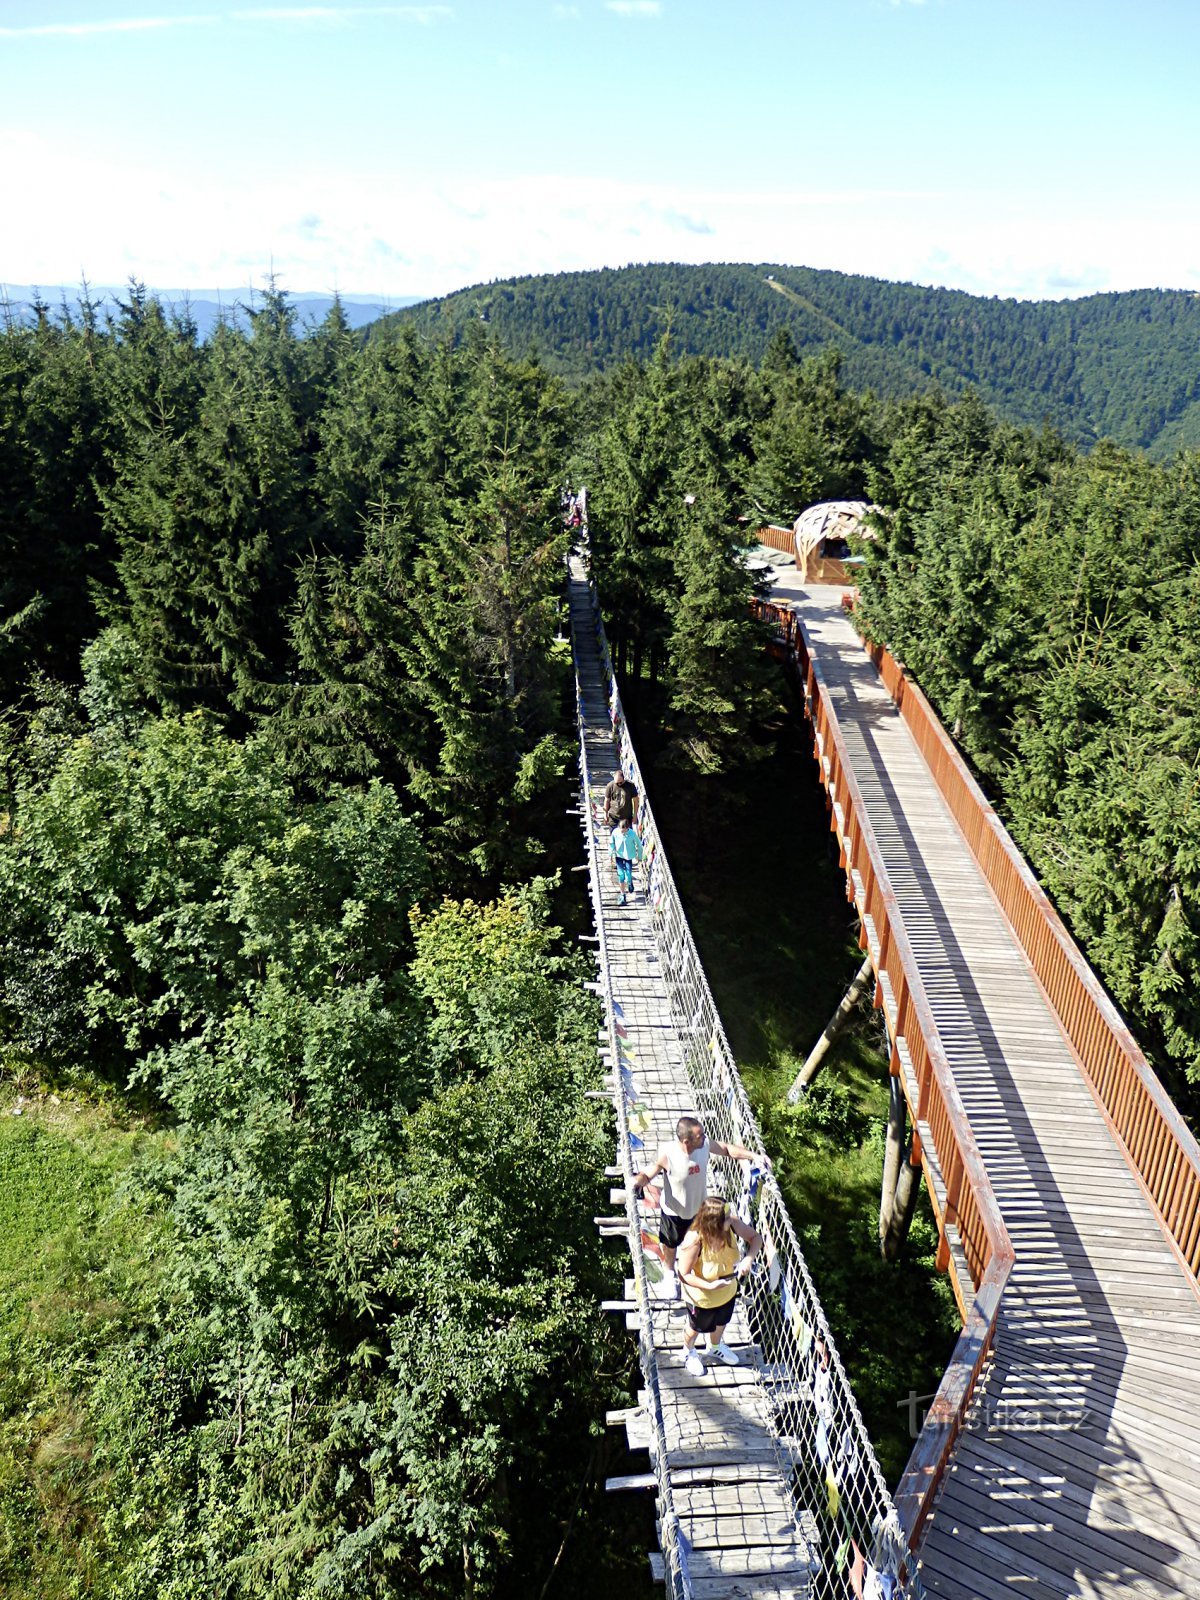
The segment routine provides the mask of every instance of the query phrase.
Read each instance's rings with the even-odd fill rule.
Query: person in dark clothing
[[[624,774],[619,767],[604,792],[604,818],[611,829],[619,820],[636,827],[639,798],[638,789]]]

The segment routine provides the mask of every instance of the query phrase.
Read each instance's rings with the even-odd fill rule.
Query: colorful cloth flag
[[[840,1509],[840,1492],[837,1479],[830,1468],[826,1475],[825,1485],[827,1493],[827,1511],[831,1519],[837,1519]]]
[[[652,1118],[645,1105],[639,1102],[635,1102],[630,1106],[628,1116],[628,1126],[631,1132],[642,1136],[649,1130],[652,1124]]]
[[[851,1588],[856,1600],[864,1600],[865,1559],[863,1553],[852,1539],[850,1543],[853,1551],[853,1560],[850,1571],[849,1578]]]

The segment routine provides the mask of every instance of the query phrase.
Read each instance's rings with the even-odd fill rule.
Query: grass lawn
[[[861,964],[856,925],[800,714],[783,710],[762,758],[718,779],[696,780],[649,765],[659,714],[646,687],[626,701],[656,816],[721,1016],[760,1120],[819,1292],[885,1473],[894,1486],[910,1453],[909,1396],[934,1391],[960,1329],[949,1281],[934,1268],[935,1227],[924,1197],[902,1262],[886,1265],[878,1251],[878,1210],[887,1104],[887,1063],[882,1018],[866,1004],[832,1049],[805,1105],[787,1107],[785,1092]]]
[[[152,1271],[153,1222],[120,1195],[120,1184],[147,1135],[103,1102],[64,1092],[33,1091],[22,1098],[8,1073],[0,1078],[0,1592],[9,1600],[105,1593],[115,1557],[106,1534],[107,1476],[94,1459],[96,1440],[91,1411],[96,1370],[117,1351]]]

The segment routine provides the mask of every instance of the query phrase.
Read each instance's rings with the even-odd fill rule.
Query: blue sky
[[[1057,297],[1103,289],[1200,286],[1200,3],[1188,0],[642,0],[448,0],[442,5],[218,5],[199,0],[0,0],[0,283],[118,284],[133,275],[154,286],[198,290],[259,285],[273,268],[286,288],[396,295],[435,294],[495,276],[660,260],[799,263],[1002,295]]]

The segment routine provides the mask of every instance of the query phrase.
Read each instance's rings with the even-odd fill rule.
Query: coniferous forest
[[[1200,301],[1193,292],[1160,290],[1096,294],[1066,301],[1027,302],[781,264],[658,264],[515,279],[476,286],[393,314],[374,325],[379,334],[409,323],[432,335],[459,334],[481,321],[518,354],[537,349],[551,368],[577,383],[628,358],[649,359],[667,322],[678,353],[737,358],[759,365],[775,332],[785,330],[803,355],[834,348],[843,353],[847,383],[889,398],[916,396],[937,386],[954,396],[973,389],[1006,420],[1038,427],[1047,422],[1084,447],[1106,437],[1166,460],[1179,448],[1200,446]]]
[[[597,1309],[615,1271],[594,1234],[612,1131],[593,1101],[597,1012],[569,924],[586,916],[564,868],[573,864],[574,693],[562,623],[563,485],[587,483],[594,559],[619,670],[657,720],[656,758],[690,831],[716,827],[728,775],[767,753],[785,692],[749,614],[748,529],[828,497],[866,497],[880,508],[859,614],[928,692],[1154,1062],[1193,1114],[1200,1091],[1200,635],[1200,456],[1167,459],[1004,422],[977,397],[854,388],[836,352],[804,356],[779,328],[757,360],[678,354],[670,337],[573,387],[481,326],[436,341],[410,325],[359,340],[338,311],[304,338],[280,292],[207,341],[135,286],[115,317],[50,315],[0,335],[0,1062],[0,1586],[11,1595],[371,1597],[631,1592],[626,1552],[578,1508],[603,1475],[600,1419],[629,1392],[631,1344]],[[867,1137],[833,1106],[841,1138]]]

